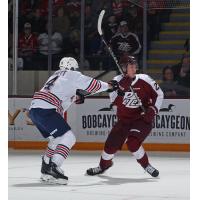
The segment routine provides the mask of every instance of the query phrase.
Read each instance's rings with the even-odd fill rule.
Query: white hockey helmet
[[[60,69],[63,69],[61,70],[66,69],[71,70],[75,70],[79,68],[78,63],[74,58],[70,57],[63,57],[60,61],[59,65]]]

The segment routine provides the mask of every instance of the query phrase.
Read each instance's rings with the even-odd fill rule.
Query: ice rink
[[[69,178],[69,184],[66,186],[54,185],[46,185],[39,182],[42,151],[35,151],[9,150],[9,200],[185,200],[189,200],[189,175],[190,171],[189,166],[189,154],[185,153],[148,153],[151,164],[160,170],[160,177],[155,179],[150,177],[138,164],[132,156],[127,152],[119,152],[114,159],[114,166],[103,175],[96,176],[92,177],[84,175],[87,168],[97,166],[101,152],[85,152],[73,151],[69,157],[65,162],[63,166],[65,173]]]

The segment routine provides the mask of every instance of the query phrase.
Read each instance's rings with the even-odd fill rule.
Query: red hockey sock
[[[99,166],[102,168],[100,169],[104,169],[103,170],[108,168],[112,166],[112,160],[114,157],[114,155],[112,151],[108,151],[108,149],[106,153],[105,149],[102,153]]]
[[[101,156],[100,163],[101,164],[99,164],[102,170],[103,168],[103,170],[106,169],[107,169],[112,166],[112,159],[110,160],[104,160]]]
[[[143,157],[141,159],[137,159],[137,162],[144,168],[146,168],[148,166],[149,162],[147,154],[145,153]]]

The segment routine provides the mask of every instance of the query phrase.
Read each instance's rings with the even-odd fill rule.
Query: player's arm
[[[161,107],[163,100],[164,96],[163,92],[156,81],[151,78],[152,77],[147,76],[147,78],[146,78],[149,85],[149,94],[152,101],[151,106],[152,106],[156,109],[155,110],[156,115],[159,111]]]
[[[119,84],[119,89],[109,93],[110,101],[111,102],[110,107],[112,108],[115,104],[116,101],[115,101],[118,95],[119,96],[123,96],[124,94],[124,92],[120,89],[120,85]],[[118,82],[124,77],[121,75],[117,75],[119,76],[116,76],[112,79]]]
[[[152,78],[147,75],[144,75],[144,79],[143,79],[146,83],[145,85],[146,91],[149,96],[149,100],[152,101],[149,103],[149,107],[148,107],[144,116],[144,119],[145,121],[151,123],[154,118],[154,117],[159,111],[161,107],[163,100],[164,96],[163,92],[159,86],[156,82],[156,81],[152,79]]]
[[[89,94],[94,94],[99,93],[105,91],[106,91],[110,92],[115,90],[119,87],[118,86],[117,82],[113,82],[113,81],[107,83],[99,80],[97,80],[88,76],[82,75],[84,74],[79,73],[79,75],[76,82],[77,84],[77,89],[81,89],[85,91]]]

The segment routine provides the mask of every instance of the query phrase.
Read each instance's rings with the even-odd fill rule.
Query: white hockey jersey
[[[59,113],[61,114],[69,108],[70,106],[74,101],[76,97],[76,93],[77,89],[81,89],[86,91],[89,93],[97,93],[105,91],[108,89],[108,84],[105,82],[98,80],[92,78],[84,75],[81,72],[68,70],[58,70],[51,76],[49,78],[39,92],[35,92],[30,108],[40,108],[47,109],[56,108]]]

